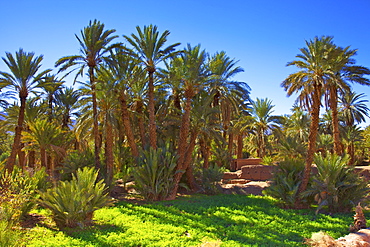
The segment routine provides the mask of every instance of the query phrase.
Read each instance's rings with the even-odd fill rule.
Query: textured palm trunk
[[[199,141],[200,150],[202,155],[203,161],[203,167],[204,169],[208,169],[209,167],[209,160],[210,152],[209,147],[208,147],[204,138],[200,138]]]
[[[147,143],[145,132],[144,122],[143,113],[143,102],[141,101],[139,102],[137,102],[137,108],[136,110],[138,114],[138,124],[139,130],[141,141],[142,147],[146,147]]]
[[[196,182],[193,172],[192,160],[192,156],[196,143],[197,133],[193,132],[191,134],[190,141],[189,145],[188,145],[185,157],[184,166],[186,170],[186,177],[191,190],[194,192],[198,190],[199,188]]]
[[[314,90],[312,106],[311,112],[311,117],[310,130],[308,140],[308,147],[303,178],[298,190],[298,196],[307,189],[308,183],[310,178],[312,165],[313,160],[316,149],[316,143],[319,125],[319,119],[321,100],[321,86],[316,85]],[[304,207],[307,205],[302,205],[301,201],[298,197],[295,203],[295,207],[298,208]]]
[[[190,126],[191,101],[192,97],[186,97],[186,102],[183,115],[181,124],[178,144],[178,148],[177,152],[179,156],[175,174],[174,177],[174,186],[167,199],[168,200],[172,200],[176,198],[177,191],[180,180],[183,174],[186,169],[185,165],[186,147],[187,149],[188,138]],[[187,94],[186,91],[185,94]]]
[[[112,125],[108,120],[106,124],[106,143],[105,148],[106,148],[105,152],[106,160],[107,180],[107,184],[109,185],[112,183],[113,177],[114,158],[113,153],[113,130]]]
[[[340,139],[339,123],[338,118],[338,112],[337,101],[338,95],[337,97],[337,92],[336,88],[332,87],[331,89],[330,87],[330,107],[332,111],[332,122],[333,130],[334,148],[334,152],[338,155],[342,155],[342,145]]]
[[[241,134],[240,133],[237,137],[237,159],[242,159],[243,157],[243,135]]]
[[[33,168],[35,167],[35,151],[32,150],[28,152],[28,167]]]
[[[25,144],[21,142],[20,144],[20,148],[18,154],[18,158],[19,166],[20,166],[23,171],[26,164],[26,153],[22,150],[25,146]]]
[[[354,165],[355,158],[355,154],[354,149],[355,151],[354,144],[355,143],[351,142],[350,143],[347,148],[347,152],[350,158],[349,162],[348,163],[349,167],[350,166]]]
[[[232,157],[233,153],[233,148],[234,138],[234,134],[232,133],[230,133],[228,139],[228,148],[229,156]]]
[[[131,127],[131,123],[129,115],[129,113],[127,105],[126,96],[124,92],[121,92],[120,99],[121,111],[121,115],[124,127],[124,130],[128,140],[129,145],[131,149],[132,154],[134,157],[138,157],[139,156],[138,149],[136,144],[134,135],[133,131]]]
[[[157,137],[156,128],[155,109],[154,90],[154,75],[155,69],[153,68],[148,68],[149,81],[148,88],[148,98],[149,118],[149,132],[150,146],[155,149],[157,148]]]
[[[100,140],[99,131],[98,114],[95,84],[94,72],[94,68],[90,66],[89,71],[90,81],[92,98],[93,108],[93,126],[94,146],[95,166],[96,170],[100,170],[101,166],[100,158],[99,153],[100,155]]]
[[[20,105],[18,119],[17,125],[15,129],[14,141],[13,142],[10,156],[8,157],[7,162],[5,167],[9,172],[13,172],[14,166],[16,162],[16,156],[21,148],[21,133],[23,129],[25,107],[27,95],[23,96],[22,97],[21,92],[19,96],[20,98]]]
[[[40,159],[41,167],[45,167],[46,171],[50,174],[49,175],[51,174],[49,168],[48,170],[47,160],[47,156],[45,147],[40,147]]]

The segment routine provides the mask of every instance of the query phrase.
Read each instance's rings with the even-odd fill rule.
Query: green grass
[[[338,214],[330,216],[321,214],[315,215],[314,210],[286,210],[276,207],[272,198],[266,197],[235,195],[223,195],[211,196],[198,195],[181,198],[177,200],[138,205],[120,201],[115,207],[106,208],[96,211],[94,219],[96,224],[88,229],[63,232],[58,231],[52,227],[40,226],[33,228],[27,235],[26,246],[114,246],[199,246],[202,242],[220,240],[222,246],[304,246],[304,238],[309,238],[313,232],[324,231],[335,238],[348,234],[348,227],[352,222],[352,213],[346,214]]]

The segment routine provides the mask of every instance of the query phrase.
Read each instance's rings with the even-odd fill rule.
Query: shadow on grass
[[[325,231],[336,238],[348,233],[348,226],[352,220],[352,214],[340,214],[331,216],[325,215],[315,215],[314,210],[284,210],[275,206],[273,199],[267,197],[236,195],[227,195],[205,196],[194,195],[171,201],[157,202],[138,205],[121,201],[114,207],[97,210],[95,215],[96,225],[83,230],[66,231],[67,234],[75,240],[79,240],[86,245],[103,247],[108,246],[198,246],[205,240],[220,240],[223,246],[306,246],[303,244],[304,238],[310,237],[312,232]]]

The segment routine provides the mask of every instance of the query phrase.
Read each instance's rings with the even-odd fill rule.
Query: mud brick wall
[[[276,166],[257,165],[246,165],[241,168],[242,172],[241,174],[241,178],[250,180],[263,181],[271,179],[273,171],[274,171],[275,167]]]

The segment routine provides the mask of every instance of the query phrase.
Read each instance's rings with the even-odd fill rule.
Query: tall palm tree
[[[339,47],[335,47],[330,49],[328,56],[328,63],[330,67],[331,73],[328,79],[325,83],[326,98],[327,103],[331,109],[333,125],[334,150],[339,156],[342,152],[342,149],[340,139],[339,127],[338,114],[338,94],[344,94],[350,90],[350,82],[370,86],[370,79],[363,77],[370,74],[370,70],[366,67],[354,65],[355,61],[352,57],[356,55],[357,50],[351,50],[349,46],[344,48]]]
[[[178,70],[179,74],[177,79],[181,81],[183,93],[185,100],[185,102],[181,122],[178,144],[177,153],[179,157],[178,160],[177,171],[174,180],[175,184],[173,189],[168,198],[175,198],[178,186],[184,170],[186,170],[189,164],[186,158],[186,151],[189,144],[188,138],[189,138],[192,103],[193,98],[195,97],[206,84],[209,74],[205,63],[207,54],[205,50],[201,50],[200,44],[192,48],[190,44],[188,44],[186,49],[180,56],[173,59],[173,65],[179,68]]]
[[[78,69],[75,79],[75,82],[78,76],[83,76],[84,69],[88,67],[89,80],[91,89],[93,108],[93,124],[94,144],[95,164],[96,168],[100,169],[100,160],[99,156],[100,148],[99,144],[98,119],[98,113],[96,95],[96,81],[95,74],[100,65],[107,60],[107,56],[112,49],[122,46],[119,43],[111,44],[114,39],[119,36],[112,34],[116,31],[113,29],[105,30],[105,25],[99,21],[96,20],[90,21],[88,26],[81,30],[81,38],[75,35],[80,45],[80,55],[75,55],[63,57],[58,60],[55,65],[56,67],[61,66],[59,72],[65,71],[71,67],[77,67],[68,73]]]
[[[319,38],[315,36],[314,40],[306,41],[306,47],[300,49],[301,53],[296,56],[299,59],[288,63],[287,66],[295,66],[300,70],[290,75],[282,82],[281,86],[287,91],[287,95],[290,96],[295,93],[299,93],[297,100],[300,104],[302,106],[309,111],[311,117],[310,130],[308,140],[308,148],[303,179],[299,189],[299,193],[305,191],[307,187],[311,172],[311,167],[316,149],[316,142],[319,124],[320,109],[323,92],[324,83],[331,74],[330,67],[328,63],[328,53],[331,47],[333,47],[332,37],[324,37]],[[296,205],[298,207],[303,206],[299,200],[297,200]]]
[[[150,25],[148,26],[144,26],[143,31],[138,25],[136,28],[138,34],[132,34],[129,36],[124,35],[124,37],[127,41],[133,48],[132,52],[141,62],[145,67],[148,74],[148,93],[149,127],[149,135],[150,143],[151,147],[156,148],[157,146],[157,137],[156,128],[155,111],[154,88],[154,74],[156,70],[158,63],[162,62],[169,58],[177,55],[180,51],[175,51],[175,48],[181,43],[176,43],[165,47],[166,42],[170,33],[167,29],[161,35],[157,29],[157,26]]]
[[[113,180],[114,166],[114,135],[114,126],[117,126],[117,115],[118,103],[115,90],[116,88],[116,83],[115,79],[112,75],[109,70],[101,70],[98,74],[98,80],[102,82],[98,84],[97,97],[100,112],[99,116],[102,120],[104,138],[105,144],[105,152],[106,174],[106,183],[110,185]]]
[[[43,55],[37,56],[32,52],[28,53],[20,49],[15,53],[15,57],[9,52],[6,53],[6,58],[2,58],[9,69],[11,73],[4,72],[0,72],[1,77],[0,80],[0,89],[5,88],[10,88],[17,93],[20,101],[20,105],[17,125],[15,129],[14,141],[12,147],[11,153],[6,164],[6,169],[12,171],[16,161],[16,156],[21,148],[21,138],[23,127],[25,107],[26,107],[26,101],[29,93],[39,86],[39,81],[52,70],[46,70],[39,72],[43,58]]]
[[[212,56],[209,60],[208,67],[212,74],[208,87],[209,87],[210,93],[214,98],[212,105],[215,107],[220,105],[220,121],[222,121],[224,130],[224,136],[225,140],[228,133],[229,137],[228,143],[230,155],[231,155],[234,136],[233,131],[229,130],[231,120],[236,116],[240,114],[239,111],[246,102],[250,102],[249,94],[250,92],[250,88],[247,83],[231,80],[234,76],[244,71],[241,67],[237,65],[238,62],[231,58],[223,51],[221,51]]]
[[[281,122],[281,117],[274,115],[272,115],[274,106],[271,100],[267,99],[261,99],[257,98],[256,102],[252,102],[251,115],[254,120],[252,123],[252,127],[255,131],[257,138],[257,156],[261,158],[265,157],[266,151],[266,136],[274,130],[279,128],[280,120]]]
[[[128,92],[131,91],[131,84],[134,84],[134,81],[138,79],[139,74],[142,74],[143,70],[139,65],[138,67],[138,62],[130,56],[124,53],[123,49],[118,49],[111,53],[111,60],[107,69],[102,74],[105,78],[106,81],[112,81],[116,84],[114,90],[115,90],[119,100],[120,104],[122,121],[124,126],[124,130],[133,156],[138,157],[139,155],[138,146],[136,142],[132,125],[131,120],[131,115],[129,111],[129,96]],[[143,124],[139,121],[139,125]]]

